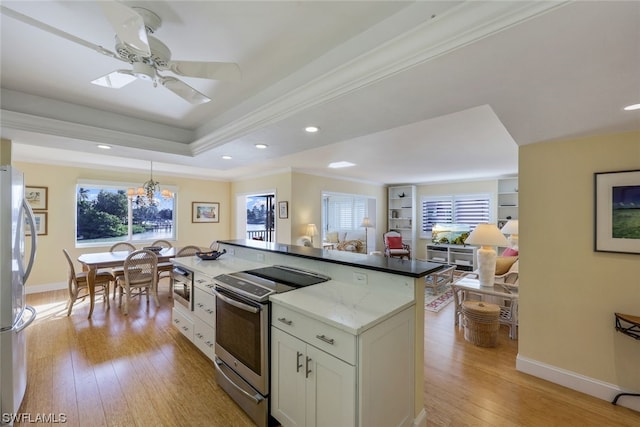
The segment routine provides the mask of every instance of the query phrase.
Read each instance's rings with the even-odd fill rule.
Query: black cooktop
[[[258,302],[266,302],[271,294],[286,292],[298,288],[312,285],[330,280],[329,277],[317,273],[285,266],[271,266],[227,274],[223,274],[215,277],[216,285],[226,290]]]
[[[329,277],[316,273],[285,266],[269,266],[245,271],[245,273],[265,279],[297,288],[312,285],[330,280]]]

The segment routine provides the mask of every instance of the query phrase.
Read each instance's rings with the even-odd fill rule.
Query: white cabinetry
[[[512,178],[498,179],[498,199],[497,203],[498,209],[498,219],[497,224],[499,229],[510,219],[518,219],[518,180],[517,176]]]
[[[427,244],[426,247],[427,259],[428,261],[452,265],[456,265],[456,270],[469,271],[474,271],[477,267],[477,247],[473,246],[442,244]]]
[[[273,302],[271,344],[271,415],[285,427],[290,426],[410,426],[413,419],[413,343],[414,339],[413,306],[387,319],[358,335],[353,335],[333,326]]]
[[[215,337],[215,297],[213,291],[213,278],[197,272],[192,274],[194,280],[191,298],[193,298],[194,306],[193,312],[183,305],[174,302],[174,306],[172,312],[172,319],[174,326],[210,359],[214,361]]]
[[[399,232],[402,236],[403,242],[413,247],[416,240],[416,187],[412,185],[406,185],[404,186],[398,186],[388,187],[388,229]]]
[[[214,348],[215,350],[215,296],[213,292],[214,285],[212,278],[197,272],[194,278],[194,337],[193,342],[204,354],[212,360],[215,360]]]

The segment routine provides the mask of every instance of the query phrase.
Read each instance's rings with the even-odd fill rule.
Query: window
[[[76,246],[87,246],[110,245],[118,241],[149,242],[159,239],[165,239],[174,240],[176,232],[175,221],[175,211],[176,195],[171,199],[163,199],[159,193],[155,194],[155,206],[138,205],[127,197],[127,189],[133,186],[125,183],[97,183],[85,181],[77,184],[76,191]],[[170,189],[175,195],[175,189],[164,187]]]
[[[349,195],[345,194],[325,193],[323,196],[323,232],[332,231],[348,231],[361,229],[362,219],[368,216],[369,198],[362,196]]]
[[[422,197],[421,202],[421,215],[422,219],[421,232],[421,237],[426,238],[430,238],[433,225],[438,224],[467,224],[472,231],[478,223],[489,223],[491,218],[490,212],[491,200],[489,194],[472,194],[470,195],[441,196],[429,197]]]

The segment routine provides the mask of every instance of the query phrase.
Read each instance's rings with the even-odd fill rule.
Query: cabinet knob
[[[289,326],[291,326],[293,322],[292,321],[287,319],[283,317],[284,318],[278,318],[277,320]]]
[[[310,368],[310,362],[313,360],[309,357],[306,357],[306,372],[305,377],[308,378],[310,373],[313,371]]]
[[[322,335],[316,335],[316,338],[331,345],[334,345],[335,342],[334,339],[330,338],[327,338],[324,334]]]
[[[297,351],[296,362],[296,372],[299,372],[302,367],[302,365],[300,362],[300,358],[303,354],[302,353]]]

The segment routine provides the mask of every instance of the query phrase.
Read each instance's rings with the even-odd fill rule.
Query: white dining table
[[[95,285],[96,270],[103,268],[122,267],[127,257],[131,252],[123,251],[115,251],[113,252],[107,252],[89,253],[83,254],[78,257],[78,261],[87,268],[87,282],[90,298],[90,308],[88,317],[91,318],[94,307]],[[157,255],[159,263],[168,261],[176,256],[178,248],[163,248]]]

